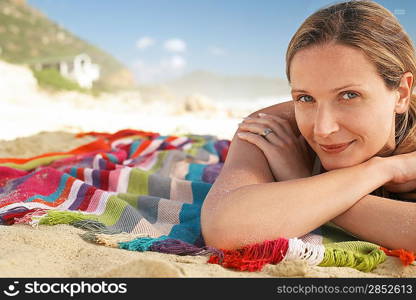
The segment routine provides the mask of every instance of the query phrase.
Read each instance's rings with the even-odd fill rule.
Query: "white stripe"
[[[92,185],[93,183],[92,173],[93,169],[88,168],[84,168],[84,179],[85,183]]]
[[[127,192],[130,174],[130,173],[132,169],[128,167],[124,167],[126,168],[121,169],[121,171],[118,179],[117,188],[116,192],[125,193]]]
[[[173,146],[177,146],[188,140],[188,138],[186,137],[178,137],[178,138],[170,142]]]
[[[282,261],[285,260],[291,261],[294,260],[304,260],[310,265],[317,265],[323,261],[325,249],[324,245],[319,245],[308,243],[306,243],[301,240],[297,238],[290,238],[288,248],[286,255]]]
[[[101,154],[97,154],[97,156],[96,154],[93,160],[93,169],[99,169],[99,160],[102,159],[102,155]]]
[[[176,224],[180,224],[180,218],[179,216],[183,205],[184,204],[178,201],[174,201],[161,198],[159,202],[158,208],[157,223],[166,223],[176,225]]]
[[[164,140],[160,140],[162,139],[158,140],[153,140],[147,147],[144,151],[140,153],[140,156],[145,155],[149,153],[154,151],[155,150],[162,144]]]
[[[142,218],[136,225],[132,230],[130,233],[139,234],[145,234],[149,236],[149,237],[156,238],[161,236],[163,234],[153,226],[149,221],[144,218]]]

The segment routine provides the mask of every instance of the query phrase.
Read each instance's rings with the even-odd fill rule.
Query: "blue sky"
[[[256,75],[285,78],[285,50],[292,36],[306,17],[321,7],[339,1],[312,0],[160,0],[27,0],[29,4],[45,13],[51,19],[78,36],[111,54],[134,72],[138,81],[145,83],[158,82],[196,70],[205,70],[224,75]],[[378,2],[394,13],[412,38],[416,42],[416,24],[412,20],[416,19],[416,0],[378,0]]]

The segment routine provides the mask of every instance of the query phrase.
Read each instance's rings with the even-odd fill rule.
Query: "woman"
[[[288,238],[299,237],[330,221],[359,238],[393,249],[402,248],[416,252],[416,206],[412,192],[416,188],[416,144],[414,132],[416,128],[416,97],[412,96],[416,71],[415,51],[412,42],[393,14],[380,5],[370,1],[352,1],[340,3],[321,9],[306,19],[290,41],[286,56],[286,74],[291,87],[293,100],[266,108],[252,114],[241,123],[233,139],[223,168],[205,200],[201,213],[202,232],[207,245],[225,249],[234,249],[245,245],[283,237]]]

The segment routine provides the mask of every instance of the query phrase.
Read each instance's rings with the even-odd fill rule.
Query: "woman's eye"
[[[297,98],[297,100],[301,102],[310,102],[311,99],[312,101],[312,97],[307,95],[304,95]]]
[[[345,100],[349,100],[358,96],[356,93],[352,92],[346,92],[344,93],[342,98]],[[346,96],[348,97],[345,97]]]

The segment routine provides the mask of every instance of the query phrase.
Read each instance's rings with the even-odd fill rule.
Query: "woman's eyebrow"
[[[334,93],[339,91],[340,90],[347,88],[354,87],[360,87],[363,85],[357,84],[348,84],[341,87],[335,88],[330,90],[330,92]],[[305,93],[309,93],[308,91],[301,89],[293,88],[291,91],[292,93],[297,92]]]

